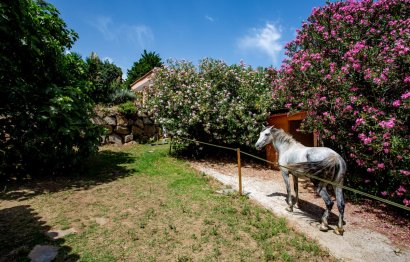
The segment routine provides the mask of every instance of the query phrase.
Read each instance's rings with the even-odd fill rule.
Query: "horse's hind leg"
[[[344,219],[344,210],[345,206],[343,193],[342,188],[336,187],[335,192],[336,195],[337,205],[339,212],[339,216],[338,225],[336,229],[334,231],[336,234],[343,235],[344,231],[343,226],[344,222],[343,217]]]
[[[286,186],[287,194],[287,200],[288,207],[286,209],[287,211],[292,212],[293,212],[293,205],[292,201],[291,190],[289,178],[289,173],[286,171],[282,171],[282,175]]]
[[[322,221],[320,228],[321,231],[327,231],[328,229],[328,218],[334,203],[333,202],[326,189],[326,185],[325,185],[322,183],[320,183],[317,189],[318,194],[321,196],[324,201],[326,205],[326,208],[321,219]]]
[[[298,189],[298,177],[295,175],[293,175],[294,186],[295,196],[295,201],[294,206],[297,208],[299,208],[299,204]]]

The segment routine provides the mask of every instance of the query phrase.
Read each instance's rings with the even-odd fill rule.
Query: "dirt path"
[[[335,257],[344,261],[410,261],[409,221],[391,221],[395,218],[383,218],[376,212],[368,212],[370,207],[358,206],[347,203],[345,218],[347,222],[345,227],[346,233],[342,236],[338,236],[331,231],[325,232],[319,231],[319,220],[323,211],[321,199],[314,194],[314,190],[307,181],[301,181],[299,186],[300,204],[300,209],[294,209],[293,213],[286,212],[285,189],[282,178],[279,172],[270,170],[260,166],[245,166],[242,170],[244,191],[249,197],[279,216],[286,217],[290,225],[310,237],[317,240],[321,246],[327,249]],[[233,188],[238,189],[237,169],[236,165],[217,161],[192,161],[191,165],[197,170],[215,178],[224,184]],[[329,222],[332,228],[337,222],[337,217],[334,209],[330,217]]]

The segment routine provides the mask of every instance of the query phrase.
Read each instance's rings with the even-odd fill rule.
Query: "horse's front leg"
[[[282,171],[282,175],[286,186],[287,194],[287,200],[288,207],[286,209],[287,211],[292,212],[293,212],[293,207],[291,191],[290,183],[289,179],[289,175],[288,171]]]

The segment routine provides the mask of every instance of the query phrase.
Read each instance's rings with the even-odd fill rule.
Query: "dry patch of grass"
[[[333,259],[314,242],[288,228],[284,219],[279,219],[266,210],[255,205],[246,198],[233,195],[219,195],[214,192],[222,185],[192,170],[187,163],[168,156],[166,146],[153,147],[137,145],[132,147],[120,148],[104,148],[100,156],[91,163],[90,175],[86,180],[87,187],[77,186],[71,189],[68,185],[60,186],[61,190],[35,195],[21,201],[5,200],[0,204],[0,225],[15,229],[11,235],[0,234],[0,258],[23,258],[34,244],[52,243],[59,246],[65,252],[61,252],[57,260],[106,261],[212,261],[216,260],[231,261],[259,261],[264,260],[301,261],[328,261]],[[12,212],[11,208],[23,205],[36,214],[34,222],[14,217],[11,221],[4,211]],[[76,229],[77,233],[66,236],[57,243],[43,237],[43,232],[52,229]],[[14,243],[7,242],[10,237],[17,236],[19,230],[25,231],[24,235],[34,235],[33,239],[23,244],[21,240]],[[127,161],[119,162],[114,160],[117,154],[127,155]],[[112,166],[115,162],[122,174],[118,174]],[[71,183],[72,181],[63,179],[54,183]],[[40,226],[27,227],[31,222]]]

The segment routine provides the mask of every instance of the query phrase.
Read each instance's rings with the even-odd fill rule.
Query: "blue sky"
[[[259,66],[266,67],[270,66],[279,67],[284,57],[283,46],[295,37],[295,32],[307,18],[314,7],[325,5],[325,0],[289,0],[285,1],[239,0],[233,1],[229,0],[142,0],[120,0],[116,1],[100,0],[50,0],[49,2],[56,6],[68,27],[75,30],[79,34],[79,38],[71,51],[78,52],[84,57],[88,57],[93,50],[103,59],[108,59],[122,68],[124,74],[140,56],[144,49],[158,53],[165,62],[167,58],[188,60],[197,64],[200,59],[207,57],[223,60],[229,64],[239,63],[241,60],[255,68]]]

